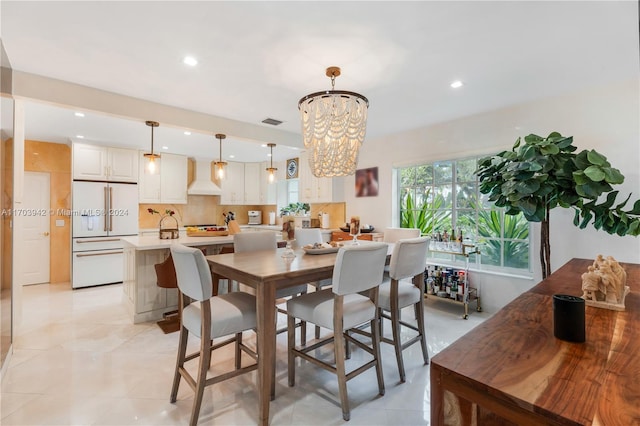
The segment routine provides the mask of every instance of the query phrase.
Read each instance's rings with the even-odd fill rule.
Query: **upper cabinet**
[[[221,204],[230,205],[244,204],[244,188],[245,186],[244,163],[234,162],[228,162],[228,163],[225,169],[225,179],[220,183],[221,191],[222,191],[220,201]]]
[[[159,172],[155,174],[149,174],[145,172],[145,166],[146,162],[142,151],[139,154],[139,202],[144,203],[177,204],[187,204],[187,198],[188,160],[186,156],[164,153],[161,154]]]
[[[313,175],[308,163],[308,155],[306,151],[300,153],[298,168],[299,170],[299,198],[301,202],[312,203],[319,203],[343,201],[342,191],[340,190],[343,183],[343,177],[338,177],[330,178],[326,177],[318,178]]]
[[[120,182],[138,182],[138,151],[130,149],[98,146],[78,143],[74,143],[72,148],[73,158],[73,178],[79,180],[90,180]]]
[[[276,184],[268,184],[268,177],[266,171],[267,163],[250,163],[228,162],[226,169],[226,175],[224,181],[221,182],[222,193],[220,203],[226,205],[251,205],[276,204]]]
[[[245,163],[244,166],[244,204],[261,204],[261,191],[262,185],[260,180],[261,174],[260,170],[261,168],[261,163]]]

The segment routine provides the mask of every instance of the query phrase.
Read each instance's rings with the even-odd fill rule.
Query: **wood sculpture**
[[[621,311],[625,310],[624,299],[629,292],[629,288],[626,284],[626,272],[622,266],[611,256],[603,257],[600,253],[587,271],[582,274],[582,285],[583,295],[586,305]]]

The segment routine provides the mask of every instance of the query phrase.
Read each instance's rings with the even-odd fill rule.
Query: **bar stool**
[[[242,368],[242,351],[257,361],[257,354],[243,343],[242,339],[244,331],[256,329],[256,301],[254,296],[241,291],[216,296],[212,296],[212,282],[211,273],[204,255],[200,250],[176,244],[170,248],[176,271],[182,317],[178,351],[170,402],[175,404],[181,379],[182,377],[194,392],[194,401],[189,425],[197,425],[204,389],[205,387],[257,369],[257,362]],[[235,369],[207,379],[207,371],[211,363],[212,352],[231,343],[235,343]],[[190,333],[200,339],[200,348],[198,352],[186,355],[188,337]],[[199,357],[198,373],[193,377],[185,367],[185,363]],[[227,336],[233,336],[214,345],[214,339]]]
[[[168,289],[176,289],[178,288],[175,269],[172,256],[170,255],[162,262],[154,265],[158,287]],[[163,319],[157,322],[157,325],[162,329],[165,334],[173,333],[180,329],[180,320],[181,316],[180,307],[178,309],[163,313]]]
[[[295,230],[295,246],[298,248],[304,247],[306,244],[323,243],[322,234],[319,228],[300,228]],[[329,286],[332,284],[331,279],[324,279],[322,280],[309,283],[309,284],[315,287],[315,291],[319,291],[321,288]],[[320,334],[320,326],[316,325],[315,328],[315,338],[319,340]]]
[[[288,324],[288,385],[295,386],[295,358],[300,357],[324,369],[337,375],[343,418],[347,422],[350,418],[350,410],[346,382],[375,366],[378,383],[378,393],[383,396],[385,392],[381,363],[379,342],[378,291],[382,278],[387,252],[387,244],[372,243],[366,245],[341,247],[338,252],[332,278],[333,284],[332,288],[306,294],[287,300]],[[328,328],[334,332],[332,336],[306,347],[295,347],[295,318]],[[346,340],[371,354],[373,359],[347,373],[345,368]],[[369,322],[372,329],[371,347],[351,336],[346,332]],[[334,342],[334,366],[311,355],[320,347],[331,342]],[[367,292],[368,296],[364,296],[360,292]]]
[[[393,345],[395,350],[399,374],[401,382],[406,382],[402,351],[415,343],[420,342],[423,355],[424,364],[428,364],[429,358],[426,343],[424,319],[424,286],[423,277],[429,241],[429,237],[405,239],[398,240],[395,244],[389,267],[389,275],[390,279],[386,280],[381,284],[379,292],[379,315],[381,323],[384,318],[391,320],[393,339],[381,337],[381,341]],[[414,304],[414,309],[417,325],[411,324],[401,320],[401,309]],[[401,325],[417,332],[418,334],[406,342],[401,343]],[[409,278],[413,278],[413,282],[404,281]]]
[[[234,249],[236,253],[266,250],[274,250],[278,248],[276,232],[267,231],[258,231],[254,232],[247,232],[234,234]],[[298,296],[307,292],[307,284],[303,284],[297,286],[279,289],[277,289],[275,295],[276,299]],[[306,323],[300,323],[298,325],[301,329],[301,341],[303,345],[306,341]],[[286,310],[276,307],[277,311],[286,315]],[[279,333],[286,331],[286,327],[275,331]]]

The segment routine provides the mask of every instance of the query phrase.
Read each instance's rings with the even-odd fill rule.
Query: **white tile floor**
[[[0,398],[0,424],[5,425],[180,425],[189,423],[193,392],[182,381],[177,403],[171,405],[169,397],[179,333],[164,334],[155,323],[131,325],[124,310],[121,284],[72,291],[69,285],[42,284],[23,288],[23,318],[14,340],[14,353],[2,383]],[[399,384],[394,353],[390,345],[382,344],[382,352],[386,391],[383,397],[378,396],[374,369],[348,382],[351,413],[350,425],[428,425],[430,416],[429,367],[423,365],[418,344],[404,351],[407,382]],[[286,334],[279,334],[278,339],[276,399],[271,403],[271,425],[345,424],[342,418],[335,376],[301,360],[296,369],[296,387],[287,387]],[[254,425],[258,421],[257,398],[254,372],[206,388],[200,415],[201,425]],[[434,355],[488,317],[485,313],[473,312],[466,321],[461,318],[462,307],[430,299],[425,302],[429,355]],[[212,365],[212,369],[231,368],[232,352],[226,351]],[[353,356],[354,363],[362,351],[355,350]],[[278,320],[284,325],[287,320],[283,317]],[[405,317],[411,318],[411,312],[407,311]]]

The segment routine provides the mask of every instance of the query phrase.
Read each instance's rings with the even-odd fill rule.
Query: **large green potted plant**
[[[630,210],[623,210],[632,195],[616,205],[617,192],[611,186],[624,182],[624,176],[607,161],[606,157],[593,150],[584,150],[576,154],[577,147],[573,146],[573,136],[565,137],[555,131],[545,138],[532,134],[524,137],[524,144],[519,137],[512,149],[480,160],[477,172],[480,182],[480,192],[489,195],[489,200],[499,207],[504,207],[506,214],[517,214],[522,212],[527,220],[541,223],[540,246],[540,258],[543,279],[550,275],[549,213],[552,209],[557,207],[572,208],[576,211],[573,224],[583,229],[590,223],[596,228],[611,234],[636,236],[640,234],[640,200],[636,201]],[[606,193],[606,199],[598,201]]]

